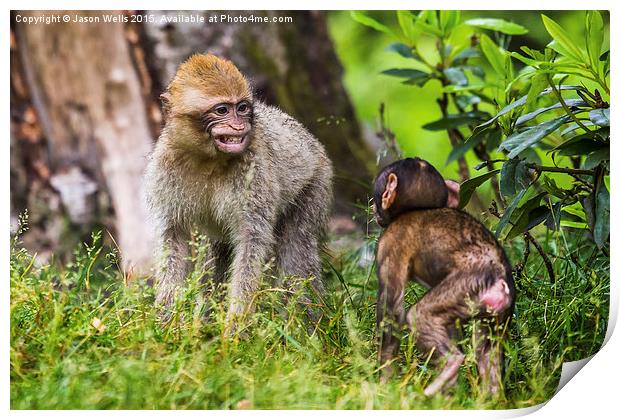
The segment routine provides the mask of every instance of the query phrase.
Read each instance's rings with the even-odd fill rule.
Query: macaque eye
[[[244,102],[243,102],[238,105],[237,110],[238,112],[243,113],[247,112],[249,110],[249,106],[248,103]]]
[[[215,113],[222,116],[227,114],[228,112],[228,108],[224,105],[220,105],[215,108]]]

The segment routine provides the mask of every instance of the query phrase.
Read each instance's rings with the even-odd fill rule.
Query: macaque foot
[[[386,363],[381,369],[380,380],[380,384],[383,385],[387,383],[394,375],[398,367],[394,366],[395,361],[393,360],[391,361]]]
[[[443,371],[440,374],[424,391],[424,395],[431,396],[444,389],[455,384],[458,375],[458,371],[463,361],[465,356],[461,354],[453,354],[449,356]]]
[[[158,322],[161,324],[168,324],[172,320],[174,312],[174,304],[176,300],[177,290],[168,290],[170,291],[163,292],[163,291],[157,294],[154,304],[157,309],[157,313],[156,317]]]
[[[224,337],[229,338],[238,337],[243,338],[248,335],[241,331],[246,319],[247,309],[243,306],[238,304],[232,303],[228,311],[225,322]]]

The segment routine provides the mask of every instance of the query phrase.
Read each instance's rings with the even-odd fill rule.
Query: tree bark
[[[354,203],[367,204],[374,163],[373,153],[363,139],[360,128],[355,118],[351,103],[342,84],[342,68],[336,56],[328,33],[324,12],[303,11],[287,12],[261,12],[204,12],[205,17],[218,16],[218,23],[198,24],[176,23],[163,23],[158,19],[144,27],[150,50],[151,67],[162,89],[169,83],[178,65],[192,53],[209,52],[232,60],[253,83],[257,98],[279,107],[299,120],[324,144],[334,164],[336,174],[335,185],[335,212],[353,214],[355,210]],[[271,19],[292,16],[292,22],[278,23],[229,23],[219,18],[223,14],[233,17],[254,15]],[[165,12],[149,11],[147,14],[177,16],[179,12]],[[182,16],[200,12],[181,12]]]
[[[116,221],[112,230],[116,231],[124,268],[142,271],[151,265],[151,234],[146,222],[146,213],[141,197],[141,178],[153,140],[146,114],[146,103],[140,88],[141,84],[134,65],[125,34],[125,24],[99,23],[54,23],[47,25],[16,24],[15,29],[20,53],[32,99],[47,142],[47,155],[50,185],[59,193],[62,204],[72,225],[90,224],[95,214],[94,208],[101,194],[109,194]],[[36,12],[20,12],[21,16],[44,15]],[[87,17],[96,14],[92,12],[70,12]]]

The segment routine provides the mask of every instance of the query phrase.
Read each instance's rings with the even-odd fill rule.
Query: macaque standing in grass
[[[322,144],[297,121],[278,109],[255,100],[248,81],[231,62],[212,55],[194,55],[182,64],[162,97],[165,119],[165,125],[148,164],[145,182],[147,199],[158,237],[160,261],[155,301],[169,313],[186,279],[188,268],[190,230],[195,226],[210,238],[215,262],[215,280],[220,283],[230,274],[227,332],[231,333],[243,316],[252,311],[261,273],[267,260],[273,255],[280,274],[287,282],[299,278],[310,279],[312,287],[319,294],[323,292],[319,254],[319,247],[326,227],[332,200],[332,166]]]
[[[440,175],[429,163],[419,159],[408,159],[392,163],[376,177],[374,194],[376,214],[386,228],[379,239],[377,254],[377,265],[379,284],[377,308],[377,323],[380,343],[379,356],[385,379],[392,371],[391,361],[398,355],[400,340],[393,333],[406,322],[415,334],[416,347],[438,365],[443,365],[442,371],[424,391],[427,396],[448,388],[455,383],[465,356],[457,343],[460,325],[477,319],[475,334],[476,358],[479,374],[483,382],[491,393],[497,393],[501,382],[503,349],[500,341],[512,312],[515,296],[515,289],[511,273],[511,268],[504,251],[495,238],[482,224],[466,213],[455,208],[429,208],[432,203],[442,206],[456,207],[458,190],[445,185]],[[409,311],[405,313],[404,294],[407,281],[413,278],[430,289]],[[416,201],[416,197],[421,197],[421,205]]]

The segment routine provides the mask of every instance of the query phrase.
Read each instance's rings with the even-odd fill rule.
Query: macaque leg
[[[315,312],[310,306],[311,300],[308,293],[302,290],[306,279],[310,279],[310,284],[315,293],[321,297],[324,293],[324,287],[321,279],[320,268],[320,262],[316,235],[296,226],[289,220],[284,224],[277,252],[277,264],[280,274],[284,280],[284,286],[291,291],[295,293],[302,293],[299,297],[299,302],[305,305],[307,314],[313,322],[317,322],[318,318]]]
[[[399,337],[394,336],[394,329],[400,329],[405,320],[404,299],[404,294],[408,271],[407,264],[403,264],[398,261],[391,262],[388,256],[382,263],[379,268],[379,284],[376,320],[377,318],[377,328],[379,340],[379,361],[383,367],[381,376],[382,382],[391,376],[394,369],[391,365],[385,365],[397,356],[400,345],[400,341]]]
[[[232,269],[229,295],[230,299],[226,325],[226,335],[231,335],[235,332],[238,322],[246,315],[252,312],[255,305],[255,295],[259,288],[260,276],[267,256],[273,243],[272,225],[263,217],[253,217],[249,214],[240,228],[239,237],[240,242],[236,246]]]
[[[158,265],[157,273],[158,283],[156,286],[156,296],[155,301],[156,305],[162,305],[169,311],[173,304],[179,290],[185,282],[188,271],[188,262],[186,258],[189,254],[189,236],[179,230],[171,228],[166,230],[162,236],[162,240],[160,244],[160,258],[162,258]]]
[[[316,204],[323,202],[328,192],[316,187],[303,195],[303,201],[292,207],[292,211],[283,217],[283,223],[278,228],[277,266],[280,274],[284,279],[286,286],[297,292],[305,279],[311,279],[311,285],[315,293],[322,297],[324,293],[324,287],[321,276],[321,268],[318,242],[321,235],[320,229],[325,225],[326,215],[326,208]],[[319,321],[314,311],[309,306],[311,300],[306,292],[300,298],[301,302],[307,306],[307,311],[312,321]]]
[[[490,337],[490,335],[495,329],[486,322],[493,323],[499,322],[496,320],[484,320],[485,324],[478,326],[475,332],[476,356],[476,361],[479,375],[483,388],[487,390],[490,394],[495,395],[499,390],[501,379],[501,368],[503,360],[503,352],[499,344],[494,344]]]
[[[438,376],[424,391],[425,395],[430,396],[453,385],[457,379],[459,369],[464,360],[464,355],[456,344],[456,332],[455,323],[457,319],[466,319],[469,315],[466,302],[465,287],[458,286],[467,282],[454,274],[444,279],[439,285],[429,291],[407,314],[407,323],[415,332],[417,348],[425,354],[431,354],[434,360],[445,360],[442,372]]]
[[[219,285],[224,282],[232,261],[233,249],[231,245],[223,241],[213,241],[211,245],[211,250],[214,261],[213,265],[214,271],[213,276],[214,284]]]

